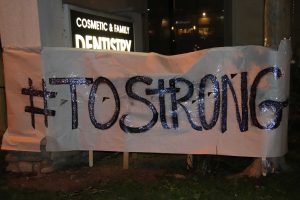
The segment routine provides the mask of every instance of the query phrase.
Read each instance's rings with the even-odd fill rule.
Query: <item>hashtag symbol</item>
[[[55,92],[51,92],[46,90],[46,84],[43,78],[42,81],[42,90],[37,90],[33,88],[32,84],[32,80],[29,78],[28,80],[29,88],[22,88],[21,92],[22,92],[23,95],[27,95],[29,96],[30,106],[25,106],[25,112],[31,113],[31,123],[33,128],[35,129],[35,114],[45,115],[44,116],[44,122],[46,127],[48,127],[48,116],[55,116],[55,111],[53,110],[49,110],[48,107],[48,99],[51,98],[55,98],[57,93]],[[34,106],[34,103],[33,98],[35,97],[42,97],[43,99],[44,108],[39,108]]]

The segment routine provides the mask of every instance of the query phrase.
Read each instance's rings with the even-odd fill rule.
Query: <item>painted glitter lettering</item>
[[[143,76],[135,76],[128,79],[125,86],[126,94],[130,99],[143,103],[149,109],[149,115],[152,114],[151,120],[147,121],[141,126],[132,126],[128,120],[129,113],[123,113],[119,119],[121,108],[121,102],[118,91],[113,82],[107,78],[101,76],[95,79],[86,77],[71,77],[49,78],[49,83],[58,87],[61,85],[69,85],[70,89],[71,103],[71,107],[72,129],[78,129],[78,111],[76,87],[80,85],[85,85],[89,90],[89,94],[87,107],[91,123],[96,129],[105,130],[111,128],[119,120],[119,127],[126,133],[143,133],[153,128],[160,118],[162,128],[167,129],[180,129],[180,122],[184,121],[179,119],[178,109],[182,108],[184,112],[181,117],[186,117],[186,119],[194,130],[200,131],[214,129],[220,117],[220,127],[221,133],[225,133],[227,129],[228,93],[231,93],[236,121],[238,127],[241,132],[248,132],[248,113],[250,113],[252,123],[256,128],[270,130],[278,128],[282,119],[282,114],[283,110],[288,104],[288,100],[281,101],[277,101],[269,99],[263,101],[256,105],[256,97],[258,87],[262,78],[268,74],[273,75],[276,80],[282,77],[282,73],[280,69],[275,67],[270,67],[262,70],[257,74],[250,88],[250,95],[248,95],[248,72],[241,72],[240,74],[222,75],[220,83],[215,75],[211,74],[204,75],[198,82],[200,84],[195,84],[183,77],[169,78],[167,87],[165,84],[166,79],[158,79],[156,88],[152,87],[153,80],[151,77]],[[33,128],[35,128],[34,114],[42,114],[45,118],[45,126],[48,126],[47,116],[55,116],[55,111],[48,109],[48,100],[55,97],[57,93],[47,91],[45,82],[42,80],[43,90],[35,90],[32,85],[32,80],[28,78],[29,88],[22,88],[22,95],[28,95],[30,99],[30,106],[25,106],[25,112],[31,113],[31,120]],[[96,97],[102,92],[97,88],[102,84],[106,84],[110,89],[113,95],[113,98],[105,96],[101,99],[98,99],[99,102],[110,101],[114,101],[114,106],[110,119],[105,123],[97,121],[95,111],[95,107]],[[256,109],[262,111],[267,110],[273,112],[273,118],[264,124],[259,122]],[[35,108],[33,102],[33,97],[43,97],[44,101],[44,108]],[[144,96],[134,90],[136,83],[147,85],[144,91]],[[232,82],[233,78],[238,79],[235,77],[240,77],[240,98],[238,98],[237,89]],[[159,113],[153,102],[146,98],[151,96],[151,99],[156,98],[159,105]],[[166,112],[169,112],[171,117],[168,125]],[[197,122],[192,118],[192,113],[196,113]],[[193,110],[188,106],[195,105],[197,108]],[[213,109],[206,109],[208,105]],[[170,105],[169,109],[166,105]],[[212,112],[209,115],[208,111]],[[183,86],[186,92],[181,92],[184,91]]]
[[[31,123],[33,128],[35,129],[35,114],[45,115],[44,116],[44,123],[47,128],[48,126],[48,116],[55,116],[55,111],[53,110],[49,110],[48,107],[48,99],[51,98],[55,98],[55,97],[57,93],[55,92],[51,92],[46,90],[46,84],[43,78],[42,81],[42,90],[37,90],[33,88],[33,83],[31,79],[29,78],[28,80],[29,88],[22,88],[21,93],[24,95],[28,95],[29,97],[30,102],[30,106],[26,106],[25,108],[25,112],[27,112],[31,113]],[[44,107],[43,109],[35,107],[34,104],[33,97],[43,97],[43,101]]]

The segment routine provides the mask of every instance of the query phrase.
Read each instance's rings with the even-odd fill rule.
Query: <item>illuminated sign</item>
[[[71,29],[72,39],[72,46],[76,48],[93,49],[109,50],[122,51],[134,51],[134,44],[133,23],[126,19],[118,17],[107,17],[103,15],[96,15],[71,9],[70,12]]]

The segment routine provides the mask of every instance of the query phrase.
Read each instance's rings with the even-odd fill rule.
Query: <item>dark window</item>
[[[207,48],[222,46],[224,46],[224,1],[222,0],[165,0],[152,0],[148,2],[149,40],[149,50],[163,54],[175,54],[184,53]]]

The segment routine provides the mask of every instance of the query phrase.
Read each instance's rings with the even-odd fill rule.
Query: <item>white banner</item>
[[[41,52],[22,49],[5,49],[4,55],[9,125],[3,139],[2,148],[12,150],[39,151],[40,140],[46,136],[47,140],[47,151],[84,150],[197,154],[210,154],[261,157],[274,157],[284,155],[287,150],[287,134],[290,45],[288,40],[283,40],[278,51],[258,46],[249,46],[216,48],[173,56],[164,56],[153,53],[126,53],[59,48],[44,48]]]

